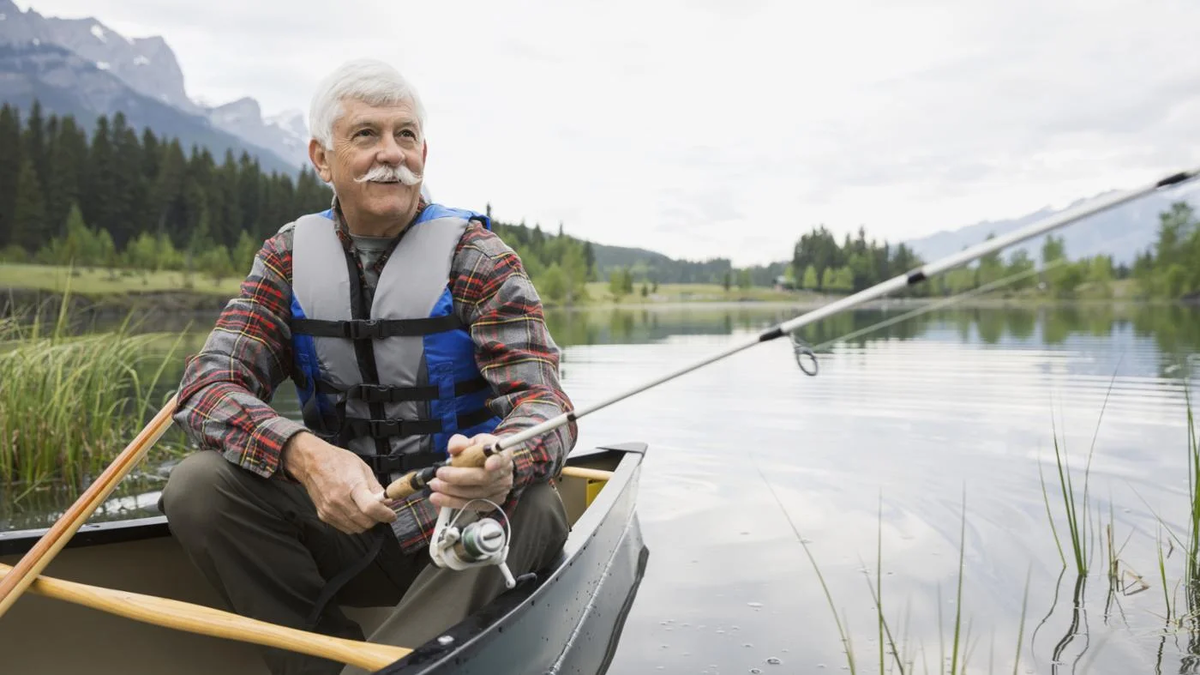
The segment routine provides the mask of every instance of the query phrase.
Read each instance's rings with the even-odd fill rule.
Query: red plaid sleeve
[[[292,358],[288,325],[290,314],[290,280],[292,269],[289,234],[281,233],[266,241],[256,256],[251,271],[241,286],[239,295],[227,303],[201,351],[188,359],[179,393],[179,408],[174,419],[201,448],[222,451],[227,459],[266,478],[278,470],[283,446],[296,433],[305,429],[303,425],[281,415],[268,404],[276,387],[288,377]]]
[[[574,409],[559,380],[559,351],[553,342],[545,323],[540,299],[517,254],[494,233],[473,223],[462,238],[454,263],[451,290],[475,341],[478,367],[497,394],[488,404],[503,420],[494,433],[499,436],[522,430]],[[557,475],[577,436],[577,425],[571,423],[526,442],[514,450],[515,487],[505,508],[511,507],[524,488],[535,482],[544,482]]]

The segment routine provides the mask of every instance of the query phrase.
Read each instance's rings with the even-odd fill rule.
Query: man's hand
[[[316,508],[319,519],[348,534],[362,533],[380,522],[393,522],[397,515],[374,497],[383,489],[366,463],[352,452],[327,443],[310,433],[302,432],[292,437],[284,447],[283,460],[285,469],[305,487]]]
[[[472,499],[487,499],[498,506],[503,504],[512,488],[514,480],[514,467],[510,450],[506,450],[487,458],[482,468],[472,468],[445,466],[438,469],[436,477],[429,485],[432,491],[430,501],[434,506],[461,509]],[[494,444],[500,438],[490,434],[480,434],[468,439],[463,435],[455,434],[448,441],[447,450],[451,456],[458,455],[471,446]],[[471,505],[472,510],[487,511],[494,507],[484,502],[477,502]]]

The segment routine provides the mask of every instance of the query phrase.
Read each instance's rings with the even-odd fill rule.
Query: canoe
[[[494,601],[427,644],[406,646],[415,651],[376,672],[382,675],[426,675],[486,673],[604,673],[608,669],[649,558],[635,508],[645,443],[628,443],[578,451],[569,456],[567,465],[614,472],[607,481],[564,476],[558,484],[573,527],[555,564],[499,596]],[[255,645],[168,629],[26,592],[0,620],[0,672],[11,675],[172,673],[176,675],[268,675]],[[50,564],[42,576],[184,601],[224,609],[218,597],[185,557],[162,516],[84,525]],[[0,563],[14,565],[44,531],[40,530],[0,532]],[[347,608],[343,609],[370,634],[389,608]]]

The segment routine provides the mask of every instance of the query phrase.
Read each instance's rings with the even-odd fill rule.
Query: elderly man
[[[420,194],[426,155],[425,114],[416,91],[390,66],[371,60],[344,64],[321,83],[312,101],[310,160],[335,193],[331,209],[290,222],[263,245],[238,297],[229,302],[203,348],[186,366],[176,420],[202,449],[173,469],[160,505],[187,554],[233,610],[263,620],[361,640],[364,634],[338,606],[395,606],[390,616],[370,640],[412,646],[434,637],[505,590],[503,574],[494,566],[458,571],[433,566],[427,549],[439,507],[494,509],[493,502],[509,516],[513,534],[508,564],[514,576],[541,569],[558,556],[568,531],[566,514],[552,481],[576,439],[573,424],[489,458],[483,468],[442,467],[426,491],[389,506],[376,497],[391,479],[568,411],[571,405],[558,381],[558,353],[545,326],[539,299],[516,254],[491,232],[487,217],[426,202]],[[263,650],[273,673],[328,673],[341,671],[339,664],[279,650]],[[267,404],[286,378],[296,382],[304,424],[282,416]]]

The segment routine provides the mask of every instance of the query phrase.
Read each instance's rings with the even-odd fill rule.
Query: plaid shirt
[[[281,415],[268,404],[278,386],[290,378],[293,365],[291,337],[292,227],[286,226],[263,244],[237,296],[226,305],[201,351],[188,359],[179,392],[179,409],[174,419],[201,448],[221,451],[228,460],[266,478],[277,474],[289,481],[286,471],[280,471],[282,448],[293,435],[306,429],[301,423]],[[498,436],[519,431],[571,410],[571,402],[560,386],[558,376],[559,353],[545,325],[540,300],[516,253],[477,221],[466,228],[453,256],[449,280],[455,314],[466,324],[476,345],[477,366],[494,391],[488,407],[503,420],[494,432]],[[514,487],[503,507],[509,514],[525,486],[555,477],[577,437],[577,426],[572,422],[513,449]],[[420,492],[399,505],[393,529],[406,553],[428,545],[438,512]],[[360,283],[363,277],[361,264],[335,197],[332,209],[339,237],[359,262]],[[387,260],[390,249],[373,266],[378,273]]]

